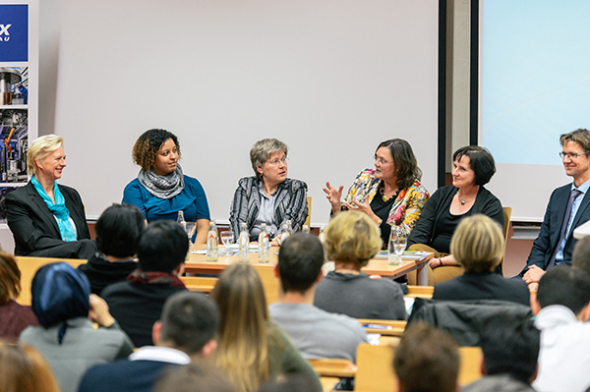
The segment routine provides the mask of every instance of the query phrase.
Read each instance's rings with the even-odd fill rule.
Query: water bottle
[[[302,229],[303,233],[310,233],[310,229],[308,225],[303,225]]]
[[[325,239],[325,235],[324,230],[325,232],[325,227],[321,227],[320,230],[319,236],[318,237],[320,242],[323,244]]]
[[[218,235],[216,225],[214,221],[210,221],[210,226],[207,237],[207,252],[206,254],[208,262],[214,262],[218,260],[219,253],[218,252]]]
[[[239,262],[245,263],[249,263],[250,255],[250,239],[248,229],[246,223],[241,223],[239,239]]]
[[[258,244],[258,263],[269,263],[269,235],[267,232],[265,223],[261,223],[261,231],[259,235]]]
[[[186,223],[183,210],[179,210],[181,211],[178,211],[177,222],[183,229],[184,230],[186,231]]]
[[[282,226],[279,237],[280,240],[280,244],[283,244],[285,240],[289,237],[291,233],[290,226],[289,227],[290,220],[287,220]]]
[[[293,235],[292,222],[291,220],[288,220],[284,223],[286,224],[283,226],[284,229],[285,225],[286,225],[289,235]]]

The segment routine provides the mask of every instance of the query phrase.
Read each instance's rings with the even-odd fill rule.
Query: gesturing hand
[[[327,196],[326,196],[328,200],[332,207],[332,210],[335,212],[340,210],[340,202],[342,194],[343,189],[343,185],[342,185],[337,189],[332,187],[329,182],[326,182],[326,188],[323,188],[324,194],[325,192]]]

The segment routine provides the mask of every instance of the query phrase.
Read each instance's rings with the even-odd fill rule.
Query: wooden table
[[[362,271],[370,275],[378,275],[394,279],[404,275],[411,271],[417,270],[417,284],[423,286],[428,286],[428,261],[434,256],[430,254],[425,258],[418,261],[412,260],[404,261],[399,265],[389,265],[388,259],[371,259],[366,267],[362,268]],[[225,269],[228,265],[239,262],[237,254],[228,257],[221,254],[216,262],[207,262],[205,254],[199,254],[193,253],[194,250],[203,249],[204,245],[199,245],[192,248],[188,259],[185,264],[185,271],[191,273],[199,273],[218,274]],[[269,263],[259,263],[257,253],[251,253],[249,263],[250,265],[262,268],[274,268],[278,260],[279,247],[271,247],[270,252]]]

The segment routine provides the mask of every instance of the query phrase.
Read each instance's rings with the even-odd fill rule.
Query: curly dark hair
[[[381,142],[375,151],[382,147],[388,148],[391,154],[396,169],[397,185],[400,191],[412,186],[416,180],[420,180],[422,176],[422,172],[417,164],[417,160],[410,145],[406,140],[400,139],[392,139]]]
[[[181,156],[180,146],[177,137],[172,133],[162,129],[150,129],[141,135],[133,146],[132,155],[132,159],[137,165],[141,166],[143,170],[149,170],[153,168],[155,164],[157,152],[160,148],[168,139],[172,139],[176,146],[179,160]]]

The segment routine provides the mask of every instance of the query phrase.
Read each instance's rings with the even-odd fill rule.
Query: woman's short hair
[[[103,254],[120,258],[125,257],[131,257],[136,254],[139,241],[145,227],[144,217],[141,211],[135,205],[127,204],[113,204],[102,213],[95,225],[97,247]]]
[[[64,262],[58,262],[45,265],[38,270],[33,280],[31,289],[32,295],[32,308],[40,323],[43,327],[48,327],[75,317],[87,317],[89,310],[89,296],[91,291],[89,282],[85,275]]]
[[[5,305],[11,300],[18,298],[21,290],[21,286],[20,282],[21,278],[21,273],[13,256],[6,252],[0,250],[0,306]]]
[[[12,345],[5,342],[0,342],[0,391],[7,392],[60,392],[57,383],[47,363],[42,356],[33,347],[22,344]]]
[[[408,188],[412,186],[416,180],[420,180],[422,176],[422,172],[417,163],[417,160],[409,143],[405,140],[396,138],[384,141],[378,145],[377,150],[383,147],[388,148],[391,154],[395,168],[396,168],[397,184],[400,190]]]
[[[328,260],[355,263],[359,268],[367,265],[368,261],[376,255],[380,250],[382,246],[382,242],[378,226],[364,213],[357,211],[343,211],[330,221],[325,231],[325,237],[324,246],[326,250],[326,255]]]
[[[267,138],[258,141],[254,144],[250,151],[250,158],[252,165],[252,167],[258,179],[261,179],[261,174],[258,172],[257,167],[262,166],[268,159],[272,154],[279,151],[283,151],[286,157],[288,153],[288,146],[284,143],[274,138]]]
[[[170,132],[162,129],[152,129],[145,132],[138,138],[133,147],[132,156],[133,161],[144,170],[149,171],[155,166],[157,152],[160,148],[168,139],[172,139],[177,149],[178,158],[180,159],[181,155],[180,146],[179,142],[176,136]]]
[[[488,183],[496,171],[494,158],[488,150],[479,146],[466,146],[460,148],[453,153],[453,161],[460,160],[463,156],[467,156],[470,160],[469,166],[475,173],[475,185],[484,185]]]
[[[48,135],[42,136],[32,141],[29,146],[27,152],[27,164],[28,174],[32,176],[36,173],[36,160],[43,160],[59,148],[63,146],[63,138],[57,135],[50,134]]]
[[[480,273],[490,271],[500,263],[504,255],[504,238],[499,224],[487,216],[480,214],[476,214],[472,216],[464,218],[457,227],[453,235],[450,247],[451,253],[459,265],[463,266],[466,272]]]

